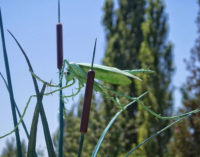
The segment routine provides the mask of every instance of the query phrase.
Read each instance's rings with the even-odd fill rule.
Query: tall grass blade
[[[28,146],[28,151],[27,156],[30,157],[34,157],[35,150],[36,144],[37,127],[39,116],[39,107],[37,106],[40,106],[42,102],[43,97],[45,90],[46,84],[43,84],[43,86],[39,96],[39,102],[38,100],[35,108],[35,109],[33,118],[31,128],[29,141]]]
[[[91,156],[92,157],[96,157],[99,149],[102,143],[105,136],[109,129],[117,118],[124,110],[121,109],[119,112],[117,112],[108,124],[104,130],[100,138],[99,139],[97,144]],[[124,108],[125,109],[137,101],[138,100],[133,100],[133,101],[126,105]],[[146,92],[144,93],[138,97],[136,98],[139,99],[140,99],[145,96],[148,92]]]
[[[38,113],[35,115],[34,116],[38,117],[39,116],[39,112],[40,112],[43,128],[45,139],[45,140],[47,147],[49,157],[54,157],[56,156],[55,153],[52,140],[51,137],[46,116],[43,106],[42,102],[40,103],[37,103],[39,102],[40,102],[40,94],[38,85],[36,79],[33,75],[32,76],[31,74],[32,78],[34,84],[35,90],[37,97],[37,102],[36,109],[40,111],[35,113]],[[20,44],[12,33],[8,30],[8,31],[15,41],[20,49],[25,58],[28,65],[29,69],[31,72],[31,73],[35,73],[33,71],[33,69],[29,60],[25,52]]]
[[[7,53],[5,41],[3,25],[1,10],[0,8],[0,23],[1,35],[3,50],[4,59],[6,71],[8,85],[9,93],[10,100],[12,113],[14,126],[15,128],[17,125],[17,119],[14,100],[14,95],[12,86],[10,70],[9,65]],[[19,132],[18,128],[16,128],[15,132],[17,147],[17,155],[18,157],[22,157],[21,144]]]
[[[26,134],[26,135],[29,140],[29,134],[26,126],[23,120],[22,121],[22,125]],[[0,75],[9,93],[9,90],[8,85],[4,77],[0,71]],[[14,104],[19,117],[19,118],[22,117],[22,116],[15,101],[14,100]]]
[[[25,111],[22,116],[21,114],[15,101],[15,106],[19,117],[20,119],[20,121],[18,123],[19,126],[21,120],[22,124],[23,127],[25,132],[28,139],[29,140],[30,140],[30,136],[28,132],[27,128],[23,120],[23,118],[25,114]],[[3,81],[6,86],[8,91],[9,91],[7,83],[4,77],[0,71],[0,75],[3,80]],[[27,108],[29,103],[28,102],[25,108],[26,109]],[[35,156],[37,157],[37,153],[35,151]]]

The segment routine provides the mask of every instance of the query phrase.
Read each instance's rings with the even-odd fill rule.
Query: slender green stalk
[[[79,145],[78,155],[76,156],[81,157],[82,150],[84,139],[84,133],[81,133],[81,135]]]
[[[150,109],[149,110],[149,106],[143,105],[145,104],[141,101],[136,99],[139,104],[141,104],[144,109],[154,116],[160,119],[167,120],[172,119],[176,119],[189,115],[196,113],[198,113],[200,110],[200,108],[198,108],[189,112],[184,113],[179,115],[171,116],[161,116],[161,115],[156,113]]]
[[[2,18],[1,9],[0,12],[0,22],[1,34],[3,50],[4,59],[6,71],[8,86],[10,99],[11,107],[13,118],[14,127],[18,126],[17,125],[17,119],[15,107],[15,103],[13,90],[12,86],[10,70],[9,65],[7,53],[5,41],[3,25]],[[17,155],[18,157],[22,157],[21,144],[19,132],[18,128],[16,128],[15,133],[17,145]]]
[[[59,104],[60,102],[59,107],[59,112],[60,110],[59,117],[60,131],[59,134],[59,157],[62,157],[63,155],[63,133],[64,127],[63,112],[64,104],[62,90],[60,90],[59,93],[59,102],[60,100]],[[62,78],[63,72],[62,74],[62,69],[60,69],[59,72],[59,78],[60,78],[59,80],[60,88],[62,88]]]

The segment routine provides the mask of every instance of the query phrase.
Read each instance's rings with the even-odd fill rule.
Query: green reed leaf
[[[14,95],[12,86],[10,70],[9,65],[7,53],[5,41],[4,32],[2,17],[1,10],[0,8],[0,23],[1,35],[3,50],[4,60],[6,72],[8,85],[9,93],[10,100],[12,113],[14,126],[16,128],[15,133],[17,145],[17,153],[18,157],[21,157],[22,156],[21,145],[20,137],[18,128],[16,127],[17,125],[17,119],[14,100]]]
[[[37,97],[37,104],[35,110],[34,115],[35,117],[39,117],[39,114],[40,112],[42,123],[45,139],[45,140],[47,147],[49,157],[54,157],[56,156],[55,153],[52,140],[51,137],[49,128],[45,112],[43,106],[40,96],[39,88],[35,77],[32,75],[31,74],[32,78],[34,84],[35,90]],[[13,34],[8,30],[8,31],[13,38],[17,44],[21,51],[24,56],[27,63],[30,71],[32,72],[30,73],[34,73],[33,69],[29,60],[25,52],[20,44]],[[37,124],[35,123],[33,124],[37,126]],[[37,111],[36,110],[39,110],[39,112],[35,112]],[[33,153],[29,155],[34,155]],[[37,136],[33,137],[36,138],[36,137]],[[34,148],[35,150],[35,145]]]

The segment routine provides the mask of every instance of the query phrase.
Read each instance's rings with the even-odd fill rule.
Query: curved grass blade
[[[45,138],[46,146],[47,144],[48,153],[49,157],[54,157],[56,156],[55,153],[54,149],[53,144],[50,133],[47,120],[45,112],[43,106],[42,102],[36,105],[36,109],[34,110],[38,109],[37,110],[39,109],[39,112],[37,112],[36,111],[37,114],[33,116],[39,116],[39,113],[40,112],[43,128]],[[33,69],[29,60],[25,52],[13,34],[8,30],[8,31],[13,38],[17,44],[21,51],[24,56],[27,63],[30,71],[32,72],[30,73],[34,73],[33,70]],[[40,94],[38,85],[36,79],[33,75],[31,75],[34,85],[36,94],[37,96],[37,102],[40,102]]]
[[[17,106],[16,102],[15,101],[15,106],[19,117],[20,119],[18,123],[17,124],[17,125],[13,130],[6,134],[2,136],[0,136],[0,139],[5,137],[13,133],[14,131],[15,133],[15,131],[21,123],[22,123],[24,130],[28,139],[30,139],[30,136],[27,129],[25,124],[23,120],[24,117],[27,110],[29,104],[32,98],[33,97],[36,95],[31,95],[33,96],[30,96],[26,104],[24,111],[22,115],[21,114]],[[8,91],[9,91],[7,83],[4,77],[0,71],[0,75],[3,80],[3,81],[6,86]],[[37,157],[37,153],[35,151],[35,156]]]
[[[29,140],[29,134],[26,126],[23,120],[22,121],[22,125],[26,134],[26,135]],[[9,93],[9,88],[7,83],[4,77],[0,71],[0,75]],[[15,101],[14,100],[14,104],[19,117],[23,117],[22,116]]]
[[[36,96],[34,95],[33,95],[31,96],[30,96],[27,102],[21,117],[20,118],[20,119],[17,124],[15,128],[9,132],[4,135],[0,136],[0,140],[1,139],[15,132],[18,127],[21,123],[24,117],[27,110],[29,104],[33,96],[34,97]]]
[[[14,100],[14,95],[12,86],[10,70],[9,65],[7,53],[5,41],[4,32],[3,24],[2,19],[1,8],[0,10],[0,23],[1,35],[3,50],[4,60],[6,71],[8,85],[9,93],[10,100],[12,113],[14,126],[16,128],[15,132],[17,147],[17,156],[20,157],[22,156],[21,144],[19,132],[18,128],[16,127],[17,125],[17,119]]]
[[[100,138],[99,139],[97,144],[91,156],[92,157],[96,157],[99,149],[102,143],[105,136],[109,129],[117,118],[122,112],[122,111],[137,101],[138,100],[134,100],[128,104],[124,107],[124,109],[122,109],[114,115],[114,116],[108,124],[104,130]],[[148,92],[146,92],[144,93],[138,97],[136,98],[139,99],[140,99],[145,96]]]

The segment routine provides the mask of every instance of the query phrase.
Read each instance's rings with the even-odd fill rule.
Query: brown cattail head
[[[80,127],[80,132],[83,133],[87,133],[87,132],[89,117],[91,102],[93,89],[93,85],[94,81],[95,73],[93,70],[89,70],[88,73],[87,77],[87,81],[85,91],[84,101],[82,115]]]
[[[56,25],[57,37],[57,68],[60,69],[62,68],[63,60],[63,42],[62,29],[62,25],[63,24],[59,23]]]

